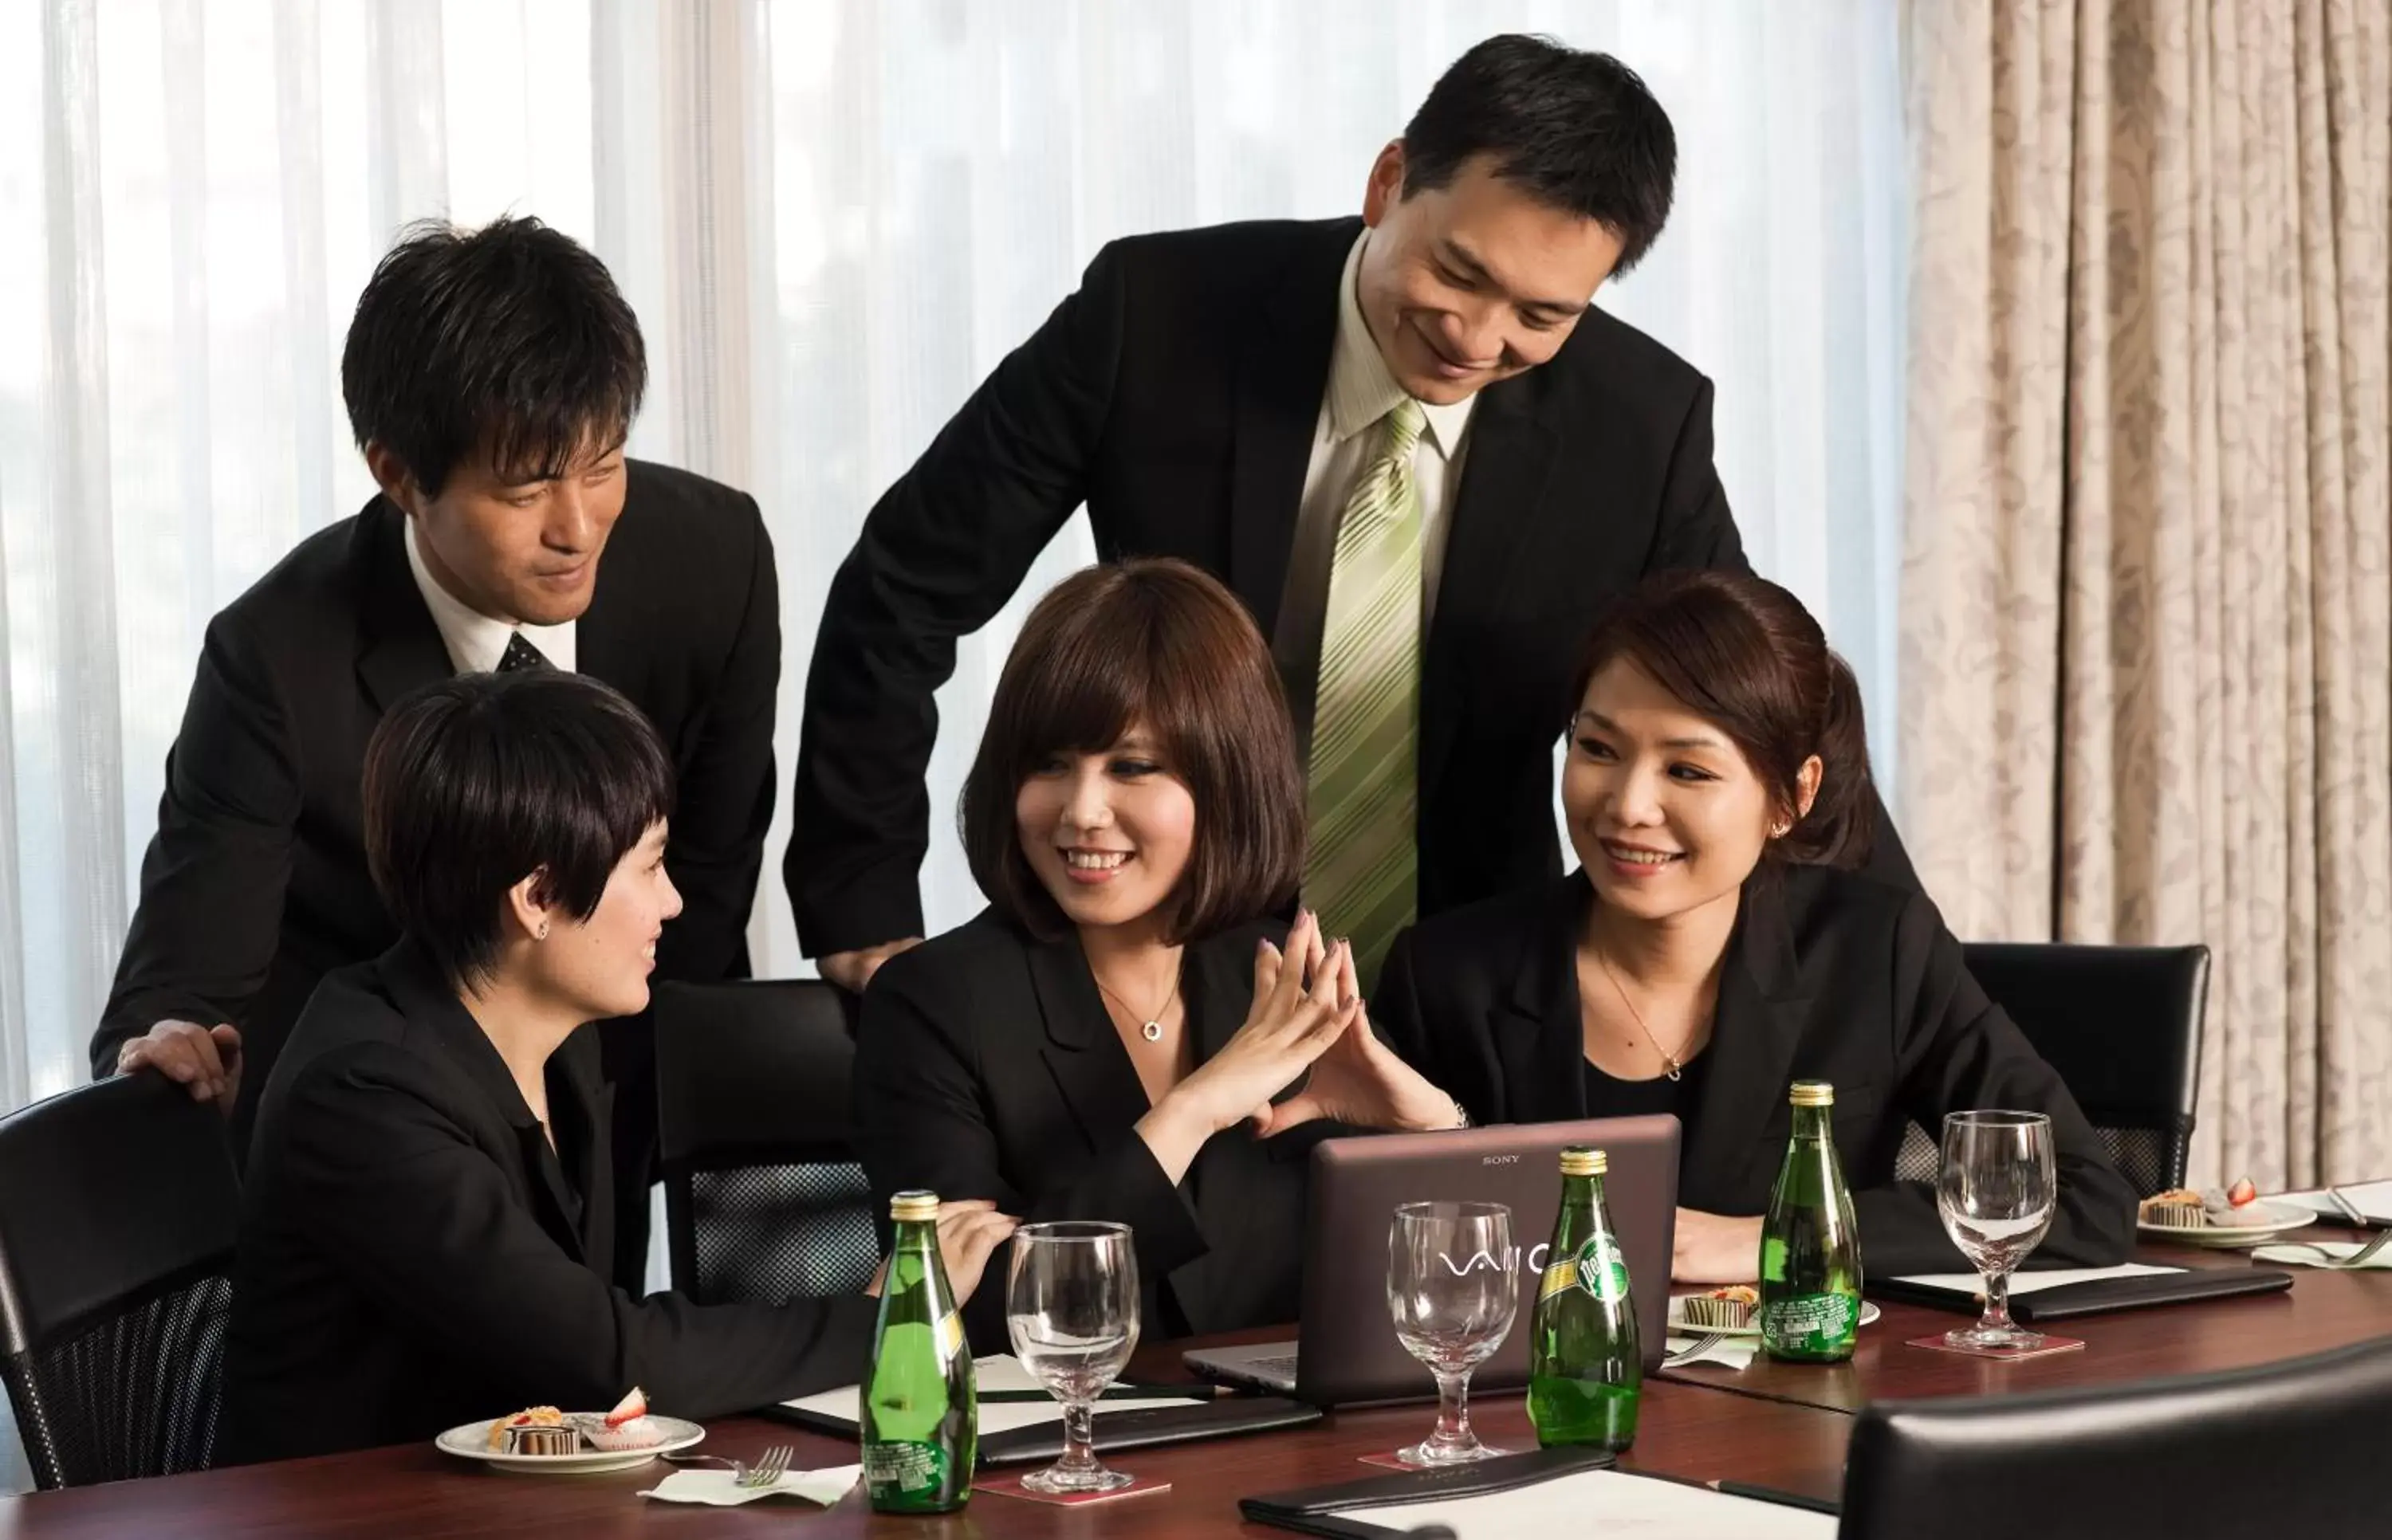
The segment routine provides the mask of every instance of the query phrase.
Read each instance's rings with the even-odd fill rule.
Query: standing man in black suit
[[[366,869],[358,786],[367,742],[385,709],[412,688],[456,673],[554,666],[608,682],[644,711],[672,753],[679,787],[670,871],[687,905],[659,948],[658,977],[710,980],[747,974],[746,933],[774,787],[772,745],[779,661],[777,590],[771,544],[752,498],[688,473],[626,459],[622,449],[645,383],[644,349],[635,317],[595,256],[533,219],[504,219],[477,231],[421,226],[384,258],[361,297],[343,353],[342,385],[355,436],[382,491],[361,511],[310,537],[211,622],[176,744],[113,992],[92,1044],[96,1075],[150,1067],[233,1108],[239,1140],[290,1026],[325,972],[381,954],[397,934]],[[607,1023],[603,1046],[621,1112],[617,1180],[628,1237],[644,1237],[654,1106],[647,1022]]]
[[[1042,547],[1085,500],[1102,556],[1176,555],[1228,581],[1272,641],[1306,760],[1313,837],[1304,898],[1370,966],[1409,919],[1556,874],[1552,756],[1566,714],[1567,673],[1602,602],[1657,568],[1746,565],[1712,459],[1711,383],[1664,347],[1589,304],[1600,285],[1646,254],[1671,206],[1676,143],[1668,117],[1635,75],[1614,58],[1522,36],[1498,36],[1462,55],[1372,168],[1359,220],[1254,223],[1120,239],[1098,252],[1076,293],[995,370],[873,511],[832,586],[809,673],[786,874],[804,949],[850,989],[923,933],[916,874],[927,848],[926,768],[936,730],[933,691],[952,673],[955,641],[1000,610]]]

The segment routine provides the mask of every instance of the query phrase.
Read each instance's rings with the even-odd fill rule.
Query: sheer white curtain
[[[799,701],[823,591],[870,504],[996,360],[1044,318],[1102,240],[1138,229],[1356,209],[1368,162],[1452,57],[1487,33],[1525,29],[1618,53],[1644,73],[1676,120],[1683,149],[1676,214],[1644,268],[1599,301],[1658,335],[1718,381],[1719,465],[1755,562],[1814,604],[1878,701],[1891,702],[1904,200],[1894,0],[1579,0],[1544,4],[1248,0],[33,0],[0,7],[0,1107],[74,1084],[116,955],[203,624],[307,531],[355,510],[370,490],[341,417],[335,366],[348,311],[376,256],[409,218],[531,213],[590,242],[613,267],[649,334],[655,383],[632,448],[750,486],[773,524],[784,593],[783,773],[794,758]],[[954,925],[980,905],[945,821],[1021,603],[1091,553],[1076,524],[1026,584],[1022,602],[962,652],[933,771],[939,841],[925,878],[931,924]],[[772,837],[754,928],[763,972],[801,971],[776,871],[786,808]]]

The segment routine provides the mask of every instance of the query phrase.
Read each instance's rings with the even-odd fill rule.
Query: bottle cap
[[[1560,1151],[1560,1171],[1565,1177],[1586,1177],[1605,1174],[1608,1167],[1605,1150],[1568,1145]]]
[[[890,1217],[895,1223],[936,1222],[940,1200],[934,1192],[916,1189],[893,1193],[890,1201]]]
[[[1796,1081],[1790,1085],[1789,1099],[1792,1106],[1798,1107],[1821,1107],[1833,1106],[1834,1093],[1832,1083],[1821,1081]]]

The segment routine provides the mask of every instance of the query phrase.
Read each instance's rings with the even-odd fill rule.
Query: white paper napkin
[[[1757,1354],[1760,1344],[1758,1336],[1713,1338],[1702,1351],[1684,1358],[1678,1357],[1704,1339],[1697,1336],[1673,1336],[1666,1339],[1668,1358],[1664,1367],[1674,1367],[1701,1363],[1716,1364],[1739,1372],[1748,1367]]]
[[[2284,1244],[2260,1246],[2250,1253],[2255,1261],[2312,1266],[2320,1265],[2324,1261],[2346,1259],[2361,1249],[2365,1242],[2325,1241],[2295,1245]],[[2392,1269],[2392,1248],[2387,1248],[2354,1270]]]
[[[837,1503],[854,1486],[861,1475],[861,1464],[807,1471],[786,1471],[774,1485],[744,1489],[734,1485],[734,1472],[728,1469],[683,1469],[674,1471],[656,1487],[639,1495],[664,1501],[717,1506],[735,1506],[767,1497],[786,1495],[799,1496],[826,1506]]]

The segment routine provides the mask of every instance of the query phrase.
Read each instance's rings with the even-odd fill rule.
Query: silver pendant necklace
[[[1161,1042],[1164,1029],[1161,1018],[1167,1014],[1179,994],[1180,981],[1176,972],[1171,990],[1160,1006],[1150,1015],[1136,1011],[1099,977],[1095,979],[1101,992],[1118,1007],[1134,1018],[1144,1017],[1138,1030],[1141,1037],[1150,1043]]]

